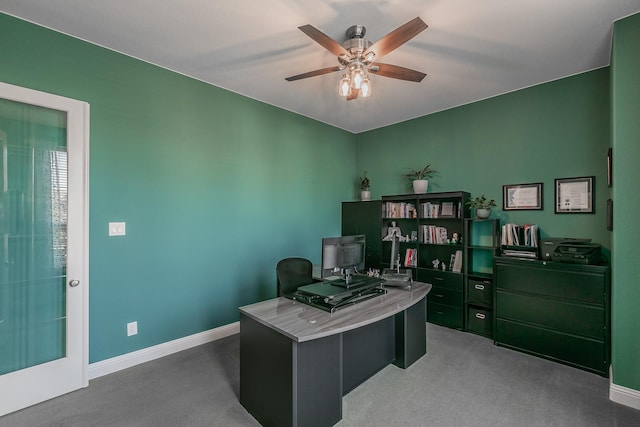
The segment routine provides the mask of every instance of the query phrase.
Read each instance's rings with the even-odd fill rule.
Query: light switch
[[[110,222],[109,225],[109,236],[124,236],[126,233],[126,223],[124,222]]]

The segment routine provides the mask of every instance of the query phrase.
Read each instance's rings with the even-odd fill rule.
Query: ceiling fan
[[[340,80],[339,94],[349,100],[356,99],[359,95],[366,98],[371,92],[371,84],[368,73],[396,79],[417,82],[422,81],[426,74],[418,71],[395,65],[376,62],[380,58],[399,47],[427,28],[427,24],[419,16],[397,28],[373,44],[364,37],[366,30],[363,25],[353,25],[346,30],[347,39],[342,45],[311,25],[305,25],[298,28],[319,44],[337,56],[340,65],[316,70],[288,77],[284,80],[293,81],[339,71],[347,71]]]

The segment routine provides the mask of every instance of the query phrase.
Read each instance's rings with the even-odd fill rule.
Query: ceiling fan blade
[[[342,68],[337,66],[329,67],[312,71],[288,77],[284,79],[288,81],[293,81],[302,79],[310,77],[322,75],[333,72],[342,70]]]
[[[358,97],[360,90],[358,89],[353,89],[353,87],[350,93],[346,98],[347,101],[354,100]]]
[[[369,70],[376,75],[397,79],[417,82],[421,82],[426,75],[426,74],[418,71],[403,67],[395,65],[379,63],[375,63],[374,66],[379,68],[377,70],[373,69]]]
[[[343,54],[349,56],[348,51],[340,44],[322,32],[311,25],[306,25],[298,27],[298,28],[312,39],[335,55],[339,56]]]
[[[391,32],[373,44],[364,52],[363,56],[366,56],[370,52],[374,52],[378,59],[394,50],[414,37],[428,27],[426,23],[419,17],[417,17],[412,20],[404,24]]]

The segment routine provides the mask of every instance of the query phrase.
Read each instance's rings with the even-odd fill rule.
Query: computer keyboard
[[[327,282],[332,285],[346,288],[351,289],[365,287],[374,286],[378,285],[383,282],[383,279],[374,277],[364,276],[353,276],[351,283],[347,284],[344,279],[338,279]]]

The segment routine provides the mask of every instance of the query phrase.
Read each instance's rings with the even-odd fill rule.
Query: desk
[[[340,310],[332,314],[298,302],[281,297],[246,306],[240,308],[240,402],[263,426],[332,426],[342,418],[342,397],[391,362],[404,369],[426,353],[426,296],[431,288],[430,284],[414,282],[411,289],[389,288],[386,294]]]

